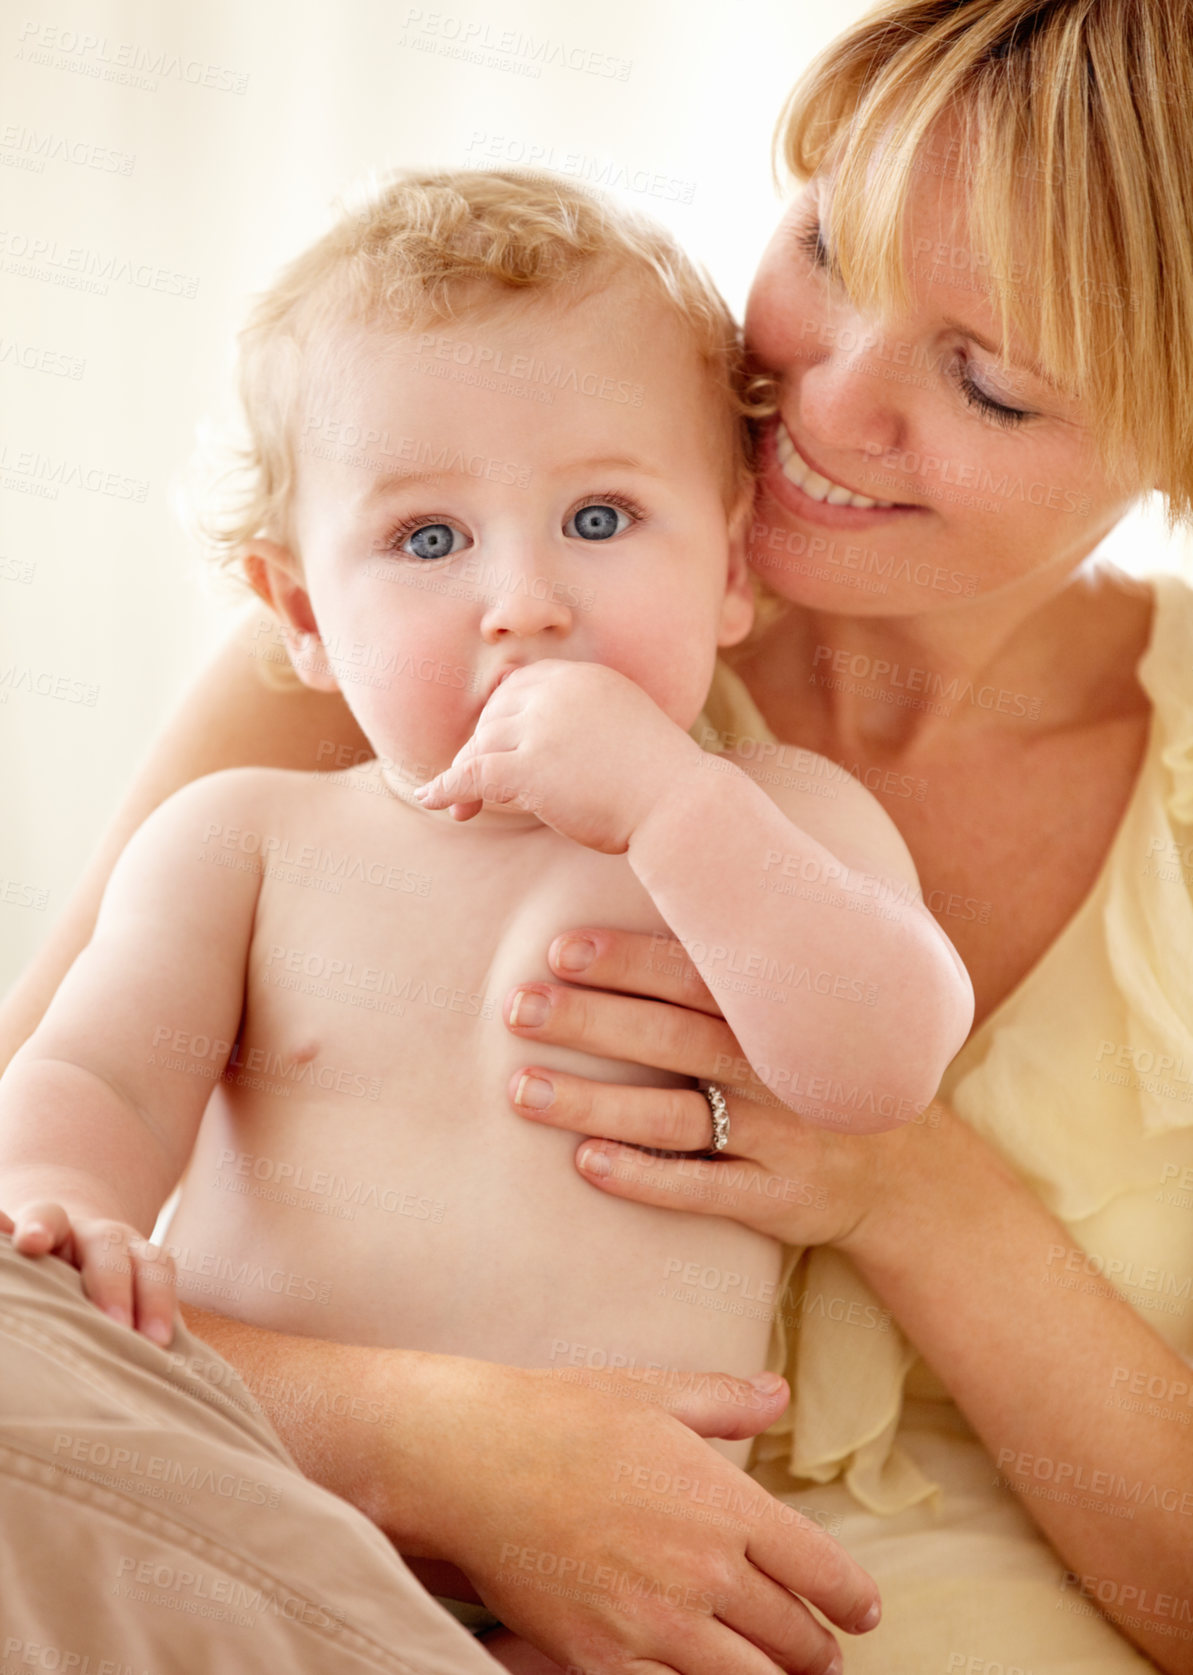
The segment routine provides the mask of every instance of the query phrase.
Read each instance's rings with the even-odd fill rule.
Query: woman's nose
[[[857,315],[835,321],[800,375],[798,404],[802,430],[810,442],[819,442],[826,448],[872,457],[904,444],[907,422],[903,407],[905,385],[884,375],[899,364],[898,339]]]

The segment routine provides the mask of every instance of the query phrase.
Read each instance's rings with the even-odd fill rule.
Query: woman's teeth
[[[783,475],[814,500],[831,504],[856,507],[865,509],[890,507],[896,503],[875,500],[852,492],[831,482],[809,467],[798,452],[784,425],[780,421],[775,432],[776,452]]]

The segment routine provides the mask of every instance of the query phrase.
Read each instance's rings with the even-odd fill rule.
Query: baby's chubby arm
[[[865,1133],[891,1127],[927,1106],[972,1023],[974,994],[960,959],[922,901],[911,858],[894,824],[867,789],[834,764],[805,751],[761,763],[706,753],[634,681],[602,665],[545,659],[511,674],[488,700],[474,733],[452,765],[419,793],[428,808],[450,806],[463,817],[488,801],[518,803],[576,842],[627,858],[719,1004],[754,1072],[776,1096],[811,1122]],[[731,1059],[723,1073],[726,1082],[751,1080],[747,1066]]]
[[[140,1248],[189,1157],[205,1106],[238,1033],[259,875],[255,870],[217,866],[203,856],[210,831],[231,823],[246,829],[268,820],[269,785],[284,776],[257,769],[236,769],[192,782],[156,809],[130,840],[107,885],[93,938],[74,962],[40,1024],[0,1078],[0,1207],[15,1219],[14,1244],[29,1255],[52,1251],[80,1268],[89,1297],[147,1331],[155,1321],[173,1330],[173,1268]],[[170,1052],[171,1043],[208,1042],[201,1059]]]
[[[850,774],[813,752],[777,749],[772,756],[699,753],[641,821],[629,846],[630,863],[691,958],[736,1036],[749,1065],[730,1059],[719,1080],[749,1084],[749,1068],[777,1097],[813,1124],[861,1133],[889,1129],[921,1112],[935,1096],[943,1072],[968,1035],[974,1012],[973,986],[952,944],[924,904],[912,858],[898,830],[875,797]]]

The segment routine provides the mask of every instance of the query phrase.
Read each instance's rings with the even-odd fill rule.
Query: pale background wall
[[[458,0],[449,11],[385,0],[226,0],[54,0],[48,8],[10,9],[0,31],[0,700],[0,989],[36,949],[159,724],[239,606],[210,584],[171,510],[172,485],[191,454],[197,421],[218,409],[227,385],[231,340],[250,293],[327,224],[333,195],[373,166],[526,163],[627,180],[622,196],[668,222],[712,272],[736,310],[778,209],[768,170],[770,128],[788,86],[815,50],[865,8],[855,0],[754,0],[744,11],[719,0]],[[1154,525],[1119,540],[1136,567],[1174,563]]]

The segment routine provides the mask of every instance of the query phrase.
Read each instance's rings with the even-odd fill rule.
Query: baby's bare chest
[[[244,1012],[234,1068],[250,1079],[270,1064],[294,1064],[295,1091],[344,1091],[364,1084],[386,1096],[433,1098],[438,1106],[493,1093],[527,1057],[527,1046],[504,1027],[511,991],[520,984],[551,978],[546,950],[559,932],[588,922],[663,932],[663,921],[624,858],[586,851],[542,827],[508,834],[425,823],[413,815],[395,823],[368,811],[357,821],[310,818],[298,829],[276,833],[267,856],[255,858],[263,876],[246,975]],[[569,1050],[546,1050],[545,1061],[581,1069],[594,1062]],[[651,1079],[639,1069],[633,1080]]]
[[[561,1065],[611,1081],[671,1086],[682,1079],[639,1066],[526,1043],[507,1031],[502,1013],[513,985],[547,977],[546,948],[558,932],[587,922],[663,930],[662,921],[624,858],[595,855],[535,830],[509,841],[449,831],[436,843],[367,822],[321,828],[303,821],[302,847],[275,845],[265,866],[248,965],[244,1011],[232,1061],[208,1105],[169,1238],[186,1297],[273,1327],[356,1342],[402,1344],[542,1366],[562,1354],[650,1355],[662,1365],[757,1366],[764,1348],[777,1259],[770,1243],[730,1223],[625,1203],[592,1190],[574,1168],[575,1135],[518,1117],[508,1097],[514,1071],[529,1064]],[[712,1317],[668,1281],[681,1262],[747,1282],[755,1302]]]

